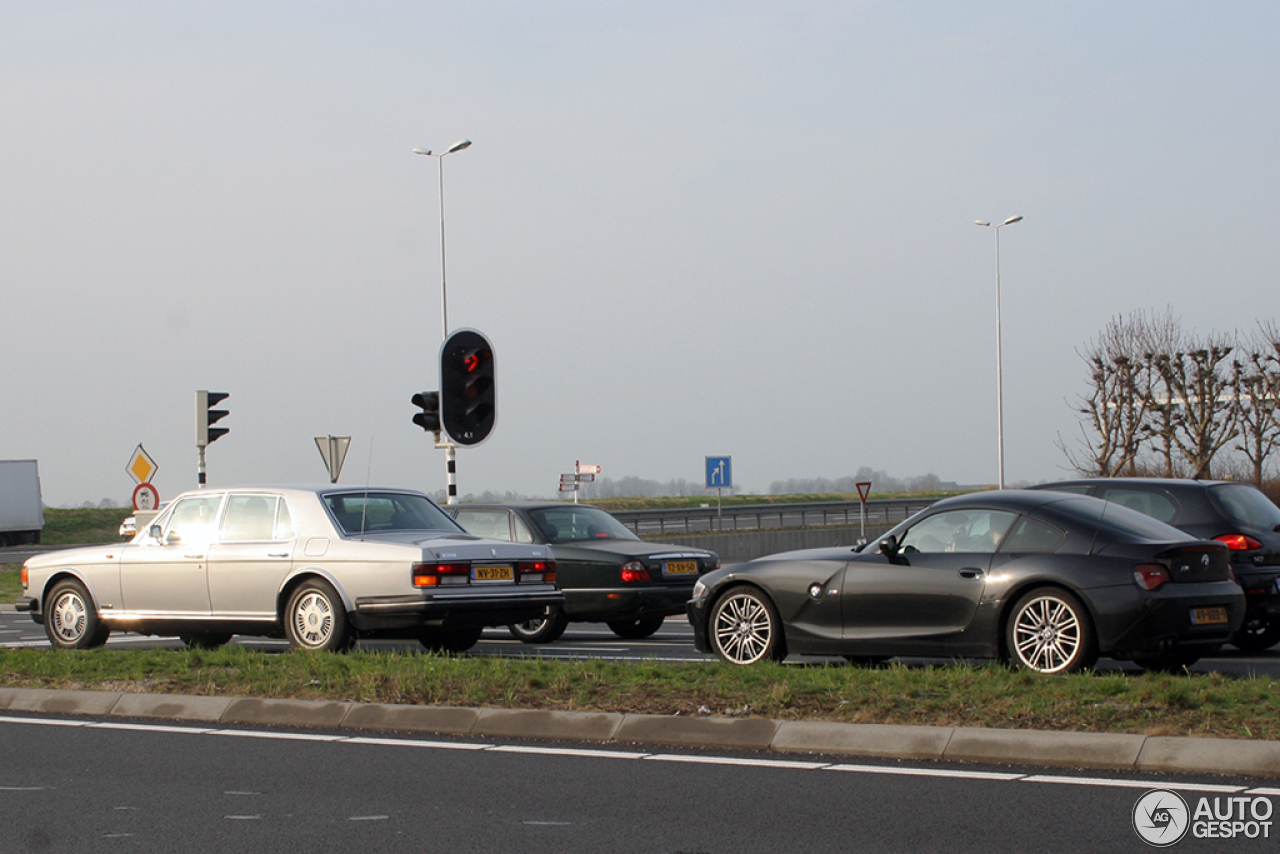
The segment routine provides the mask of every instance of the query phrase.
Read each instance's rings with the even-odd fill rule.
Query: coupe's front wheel
[[[1254,613],[1248,613],[1242,626],[1231,638],[1232,645],[1245,652],[1259,652],[1271,648],[1280,642],[1280,620],[1270,617],[1264,610]]]
[[[291,649],[305,651],[340,651],[349,648],[352,639],[343,602],[332,585],[320,579],[310,579],[301,584],[290,597],[285,616],[286,630]]]
[[[786,655],[781,621],[773,604],[765,594],[754,587],[740,586],[730,589],[715,602],[710,615],[708,631],[711,647],[718,657],[731,664],[748,665],[764,660],[781,661]]]
[[[508,625],[508,629],[512,636],[524,643],[533,644],[550,643],[562,636],[567,627],[569,621],[562,610],[554,608],[551,615],[515,624]]]
[[[1078,671],[1093,666],[1098,656],[1089,614],[1077,597],[1063,590],[1042,588],[1028,592],[1015,603],[1006,626],[1006,640],[1009,656],[1015,666],[1047,674]]]
[[[644,617],[632,620],[616,620],[607,622],[608,627],[618,636],[623,639],[634,640],[647,638],[655,634],[664,623],[665,617],[660,615]]]
[[[110,633],[109,627],[100,620],[91,596],[83,584],[75,580],[64,580],[55,585],[46,600],[44,624],[50,642],[55,648],[70,649],[88,649],[104,645]]]

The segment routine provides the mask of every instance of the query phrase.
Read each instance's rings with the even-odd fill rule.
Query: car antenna
[[[366,476],[366,483],[364,493],[364,500],[362,503],[362,508],[360,534],[360,539],[363,540],[365,531],[368,505],[369,489],[371,470],[373,443],[374,437],[370,438],[370,448],[367,465]]]

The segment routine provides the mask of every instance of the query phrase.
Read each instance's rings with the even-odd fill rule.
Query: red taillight
[[[628,582],[651,581],[650,576],[646,567],[640,561],[632,561],[623,565],[621,571],[621,577],[623,582]]]
[[[470,563],[422,563],[413,565],[413,583],[415,587],[423,587],[438,586],[442,584],[464,584],[470,582],[471,568]]]
[[[554,583],[556,579],[556,565],[555,561],[537,560],[531,561],[522,561],[518,563],[518,569],[521,581]]]
[[[1134,581],[1140,587],[1147,590],[1155,590],[1165,583],[1171,582],[1171,577],[1167,568],[1161,565],[1138,565],[1134,571]]]
[[[1227,545],[1230,550],[1237,551],[1257,550],[1263,547],[1261,543],[1255,539],[1243,534],[1226,534],[1214,538],[1214,539]]]

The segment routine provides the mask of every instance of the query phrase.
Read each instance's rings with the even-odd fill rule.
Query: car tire
[[[298,651],[342,651],[349,648],[353,641],[343,602],[332,585],[321,579],[313,578],[305,581],[296,588],[289,598],[284,620],[287,637],[291,648]]]
[[[1047,674],[1075,672],[1092,667],[1098,656],[1091,619],[1086,608],[1075,595],[1057,588],[1037,588],[1023,595],[1011,609],[1005,628],[1007,653],[1014,666]]]
[[[1243,625],[1231,638],[1231,644],[1242,651],[1249,652],[1260,652],[1271,648],[1280,642],[1280,619],[1271,618],[1265,612],[1258,614],[1247,614]]]
[[[566,629],[569,621],[561,609],[555,608],[550,616],[509,625],[508,629],[512,636],[524,643],[531,644],[539,644],[553,642],[562,636]]]
[[[433,652],[450,652],[455,653],[464,652],[474,647],[481,637],[483,630],[482,625],[468,628],[446,629],[422,629],[418,635],[419,641],[424,648]]]
[[[727,663],[744,666],[762,661],[781,661],[787,656],[781,620],[773,604],[763,592],[753,586],[739,585],[728,590],[716,600],[710,611],[707,632],[711,647],[717,656]]]
[[[663,615],[642,617],[634,620],[616,620],[607,622],[608,626],[618,637],[629,640],[636,640],[650,637],[660,629],[666,619]]]
[[[105,645],[111,630],[99,617],[92,598],[82,583],[76,580],[69,579],[57,583],[46,598],[44,621],[47,636],[52,646],[63,649],[89,649]]]
[[[228,633],[205,632],[185,634],[179,636],[183,643],[190,649],[210,650],[218,648],[226,644],[230,641],[232,634]]]

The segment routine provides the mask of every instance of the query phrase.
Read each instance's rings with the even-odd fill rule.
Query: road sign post
[[[722,490],[726,488],[732,488],[732,467],[731,456],[707,456],[705,471],[706,477],[705,484],[708,489],[715,488],[717,492],[717,521],[719,526],[722,516]]]
[[[859,495],[860,501],[860,540],[865,542],[866,512],[866,506],[871,486],[871,482],[858,482],[856,485]]]
[[[331,436],[315,437],[315,441],[329,473],[331,483],[337,483],[351,442],[351,437],[347,436]]]

